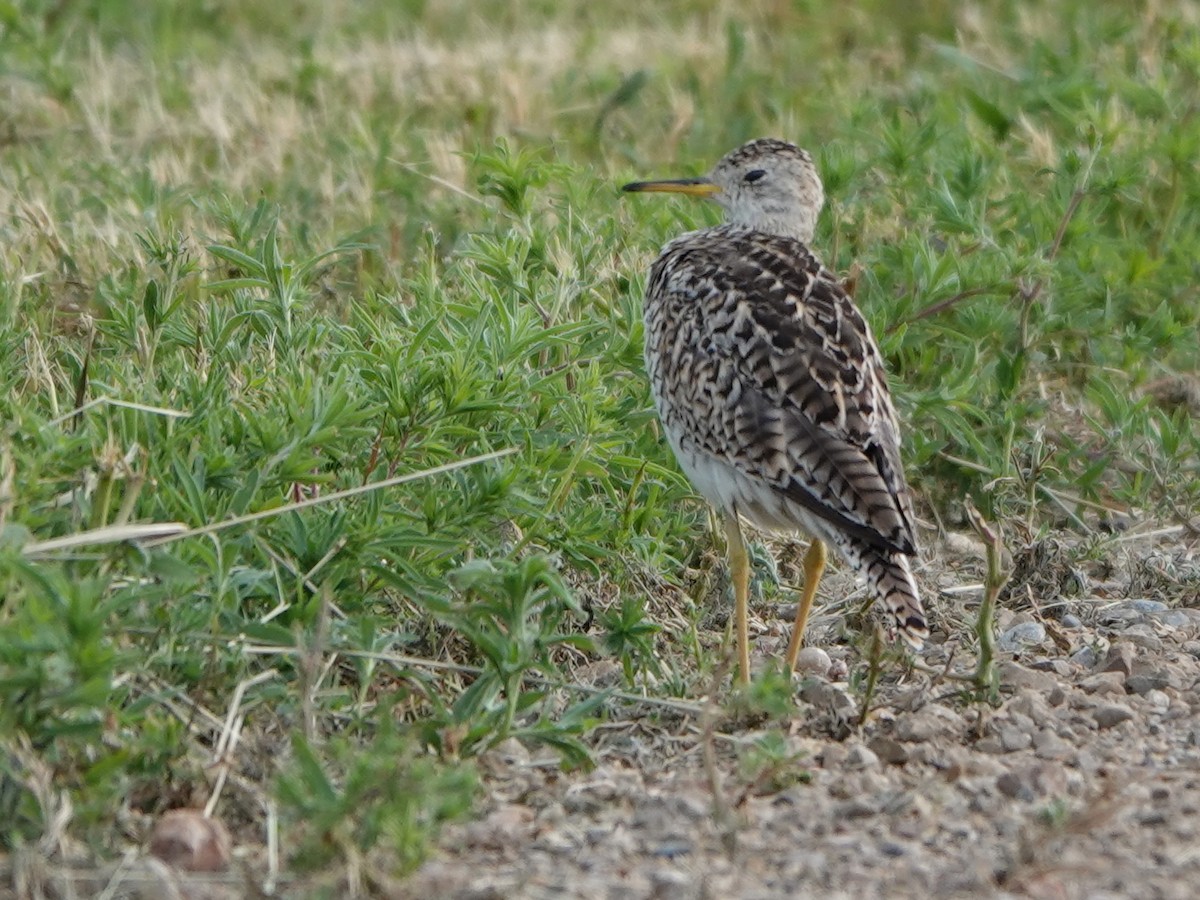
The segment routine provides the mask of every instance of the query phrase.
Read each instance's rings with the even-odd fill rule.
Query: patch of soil
[[[1119,543],[1123,558],[1090,571],[1081,561],[1068,599],[1057,575],[1022,580],[1020,611],[1001,610],[998,620],[1002,697],[996,707],[972,699],[946,674],[972,666],[965,639],[980,592],[954,586],[932,603],[940,625],[918,670],[890,673],[860,725],[861,681],[846,678],[863,664],[859,651],[835,644],[840,616],[821,616],[810,638],[832,657],[827,673],[807,674],[799,689],[799,714],[784,726],[714,721],[715,708],[698,716],[626,707],[592,735],[596,768],[564,774],[555,759],[510,742],[480,760],[488,798],[473,821],[446,829],[434,856],[399,890],[402,896],[452,898],[678,898],[879,897],[1192,898],[1200,891],[1200,674],[1200,558],[1191,544],[1163,545],[1160,540]],[[745,769],[752,750],[765,732],[783,736],[788,762],[764,773]],[[759,622],[758,654],[777,653],[783,628]],[[965,580],[960,567],[938,575],[947,585]]]

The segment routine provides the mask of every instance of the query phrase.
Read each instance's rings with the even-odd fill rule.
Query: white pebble
[[[1025,622],[1016,625],[1005,631],[999,638],[997,645],[1003,651],[1014,651],[1026,646],[1039,644],[1047,638],[1046,628],[1038,622]]]
[[[1153,709],[1157,713],[1161,715],[1169,709],[1171,702],[1170,697],[1164,691],[1156,689],[1150,689],[1145,693],[1144,698]]]

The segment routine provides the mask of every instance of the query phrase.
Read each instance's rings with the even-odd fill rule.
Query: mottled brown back
[[[899,429],[879,351],[865,319],[835,277],[799,241],[733,224],[687,234],[667,245],[651,271],[645,312],[648,368],[661,417],[690,474],[702,470],[706,460],[723,463],[740,485],[732,511],[766,526],[784,521],[828,542],[879,591],[907,638],[918,644],[926,626],[905,557],[917,554],[914,518],[899,453]],[[705,490],[705,479],[692,477],[715,505],[727,504],[730,491]]]
[[[797,241],[726,225],[670,243],[652,269],[646,319],[662,365],[660,377],[667,409],[686,441],[753,474],[835,526],[880,549],[910,554],[916,552],[911,505],[899,455],[899,432],[881,359],[866,321],[834,277]],[[678,322],[676,328],[662,327],[665,321]]]

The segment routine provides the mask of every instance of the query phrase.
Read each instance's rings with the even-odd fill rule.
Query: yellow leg
[[[725,529],[728,556],[735,597],[735,623],[739,665],[739,684],[749,684],[750,677],[748,618],[749,558],[736,513],[726,513],[722,516]]]
[[[814,538],[806,554],[803,562],[804,578],[803,593],[799,604],[786,658],[789,673],[794,671],[804,632],[813,604],[815,596],[827,559],[826,547],[822,541]]]

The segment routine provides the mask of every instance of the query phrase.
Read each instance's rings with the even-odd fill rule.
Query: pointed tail
[[[905,643],[915,650],[920,650],[929,633],[926,619],[915,580],[912,574],[908,556],[898,553],[884,553],[874,549],[864,547],[856,554],[855,567],[865,576],[871,596],[883,603],[886,611]]]

